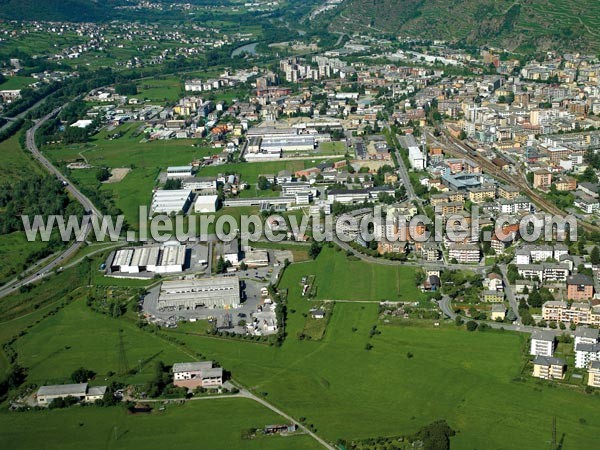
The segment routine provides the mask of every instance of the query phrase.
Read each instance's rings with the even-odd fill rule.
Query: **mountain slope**
[[[108,0],[0,0],[0,17],[7,19],[28,20],[65,21],[84,22],[102,20],[109,17],[114,5],[122,2]]]
[[[600,3],[596,0],[393,0],[347,0],[337,11],[337,17],[330,22],[330,28],[337,31],[372,31],[417,36],[431,39],[464,40],[469,42],[501,44],[511,48],[520,47],[543,49],[560,47],[578,49],[600,49]]]

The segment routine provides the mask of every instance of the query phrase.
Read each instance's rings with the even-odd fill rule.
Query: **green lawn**
[[[260,437],[254,440],[241,439],[242,431],[251,428],[260,428],[270,424],[286,423],[284,419],[250,399],[223,398],[191,402],[184,405],[168,405],[165,411],[142,415],[127,414],[124,408],[116,407],[106,408],[94,407],[15,413],[3,412],[0,416],[3,425],[0,429],[0,447],[17,450],[37,448],[69,450],[88,449],[134,449],[161,450],[166,448],[191,449],[254,449],[267,450],[290,449],[317,449],[321,447],[307,435]]]

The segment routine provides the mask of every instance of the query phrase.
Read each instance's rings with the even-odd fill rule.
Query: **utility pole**
[[[557,450],[556,428],[556,416],[553,416],[552,425],[552,438],[551,443],[550,450]]]

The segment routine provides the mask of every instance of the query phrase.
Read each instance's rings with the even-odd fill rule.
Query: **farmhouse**
[[[175,363],[172,368],[173,376],[173,385],[193,389],[198,387],[209,388],[218,388],[222,386],[223,382],[223,369],[219,367],[213,367],[213,361],[200,361],[202,362]]]
[[[82,402],[92,402],[103,399],[105,393],[107,389],[107,386],[88,387],[88,383],[80,383],[78,384],[55,385],[43,386],[38,389],[36,396],[38,405],[43,406],[49,405],[54,399],[59,398],[73,397]]]
[[[224,308],[226,309],[239,307],[240,299],[240,288],[239,277],[233,277],[206,278],[190,280],[184,280],[164,281],[161,286],[158,301],[158,308],[164,310],[192,310],[200,308]]]

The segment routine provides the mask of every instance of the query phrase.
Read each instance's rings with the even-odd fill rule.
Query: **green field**
[[[324,142],[320,144],[319,148],[319,152],[325,155],[339,155],[343,156],[346,152],[346,143],[339,141],[331,141],[329,142]]]
[[[452,440],[454,448],[547,448],[553,415],[557,417],[557,431],[566,448],[594,448],[600,428],[599,397],[546,382],[521,379],[526,350],[526,335],[497,331],[471,333],[450,323],[438,327],[387,325],[380,322],[377,303],[337,302],[322,341],[298,340],[297,335],[305,329],[308,310],[316,304],[300,297],[300,277],[315,273],[319,297],[355,300],[397,299],[400,285],[402,297],[413,297],[414,279],[405,268],[369,265],[355,261],[345,262],[345,253],[325,248],[317,260],[288,266],[279,287],[288,290],[287,338],[282,348],[187,333],[189,328],[152,333],[138,329],[128,316],[115,320],[90,310],[79,298],[16,340],[19,362],[29,369],[28,382],[67,381],[72,370],[82,365],[98,373],[95,383],[103,383],[108,371],[119,371],[119,330],[123,329],[125,357],[131,368],[141,368],[138,374],[114,378],[141,384],[150,378],[154,361],[161,360],[168,364],[190,360],[200,353],[231,371],[233,378],[296,418],[305,417],[326,440],[362,438],[408,434],[437,419],[445,419],[459,433]],[[126,417],[121,410],[88,408],[76,410],[14,414],[4,418],[0,439],[15,441],[15,435],[24,435],[24,449],[35,445],[40,435],[28,431],[39,429],[50,436],[62,436],[57,424],[69,424],[72,411],[78,411],[77,418],[95,442],[103,435],[103,446],[126,448],[143,444],[145,425],[133,426],[129,420],[152,421],[155,416]],[[195,440],[196,433],[206,433],[207,443],[222,437],[223,448],[244,448],[241,444],[231,443],[228,433],[232,426],[239,437],[240,420],[235,416],[220,417],[208,427],[190,427],[196,415],[188,413],[180,419],[183,436],[177,439]],[[128,430],[120,446],[109,440],[110,431],[116,423]],[[1,336],[4,341],[26,323],[17,318]],[[293,439],[286,448],[305,448],[313,442]],[[47,283],[68,283],[68,272]],[[68,444],[81,442],[79,433],[69,433]],[[370,337],[374,325],[381,333]],[[174,411],[168,408],[163,420],[167,419]],[[47,419],[65,414],[65,420]],[[258,414],[243,414],[252,421]],[[208,407],[212,401],[198,402]],[[259,449],[269,445],[260,441]],[[36,300],[39,292],[31,291]]]
[[[148,79],[142,80],[137,83],[138,89],[138,94],[132,97],[140,99],[145,99],[151,102],[156,102],[160,103],[165,102],[175,102],[182,96],[183,90],[183,83],[178,77],[168,77],[166,78]]]
[[[14,90],[23,89],[27,87],[36,81],[33,77],[17,76],[13,76],[11,77],[7,77],[6,81],[0,85],[0,90]]]
[[[39,166],[34,162],[33,158],[29,156],[29,153],[23,150],[20,145],[18,133],[8,139],[0,142],[0,153],[2,160],[2,169],[0,172],[0,184],[12,182],[16,179],[22,179],[23,177],[32,173],[43,173]]]
[[[28,242],[23,232],[15,232],[5,235],[0,235],[0,260],[4,262],[0,267],[0,282],[5,281],[19,274],[25,268],[27,259],[32,253],[43,250],[48,244],[41,241]]]
[[[316,298],[322,300],[383,301],[418,301],[425,298],[416,285],[415,278],[415,271],[413,267],[397,265],[393,266],[370,264],[357,260],[351,260],[346,256],[345,252],[337,251],[326,246],[316,260],[309,264],[293,265],[286,270],[284,281],[291,293],[300,295],[301,290],[300,281],[303,275],[316,274]]]
[[[1,413],[0,418],[3,425],[0,429],[0,448],[29,449],[35,448],[72,450],[81,449],[162,449],[175,447],[182,449],[263,449],[267,450],[290,449],[317,449],[321,447],[310,437],[305,435],[260,437],[254,440],[241,439],[242,431],[251,428],[260,428],[270,424],[286,423],[284,419],[249,399],[224,398],[211,400],[191,402],[185,405],[168,405],[165,411],[136,415],[127,414],[124,408],[115,407],[107,408],[93,407],[19,413]]]

